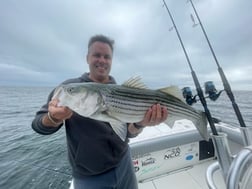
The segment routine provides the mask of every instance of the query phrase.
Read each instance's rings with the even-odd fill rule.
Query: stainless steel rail
[[[246,127],[244,128],[240,128],[241,134],[242,134],[243,142],[245,146],[248,146],[252,145],[252,127]]]
[[[216,171],[220,169],[219,164],[218,162],[215,162],[211,164],[208,168],[206,172],[206,176],[207,184],[209,188],[210,189],[217,189],[217,188],[214,182],[213,176]]]
[[[252,162],[252,146],[248,146],[248,147],[243,148],[237,155],[234,159],[230,167],[227,177],[226,181],[227,187],[229,189],[240,189],[244,187],[247,188],[248,187],[246,183],[241,183],[244,177],[248,177],[249,176],[251,179],[251,175],[247,175],[246,174],[248,170],[248,168],[251,168]],[[241,187],[242,185],[243,187]],[[251,189],[251,186],[250,187]]]
[[[217,170],[221,169],[226,185],[228,189],[248,189],[252,188],[252,178],[251,180],[252,172],[252,127],[248,127],[244,128],[240,128],[243,141],[245,147],[237,154],[233,157],[230,152],[229,147],[227,140],[227,134],[221,133],[217,136],[211,134],[215,148],[218,161],[214,163],[209,166],[206,172],[206,176],[208,187],[211,189],[217,189],[217,188],[214,182],[213,175]]]

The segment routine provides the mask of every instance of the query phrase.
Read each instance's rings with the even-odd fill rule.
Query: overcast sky
[[[172,85],[178,85],[179,87],[190,86],[194,88],[190,70],[175,31],[171,29],[172,23],[164,6],[162,0],[91,0],[45,0],[41,1],[27,0],[8,0],[0,2],[0,85],[53,86],[57,85],[66,79],[76,77],[89,70],[86,62],[87,42],[92,35],[99,34],[107,35],[115,40],[115,50],[113,60],[113,66],[111,74],[116,78],[119,84],[133,76],[141,76],[146,85],[152,88],[157,88]],[[195,0],[193,1],[216,54],[217,58],[227,77],[233,89],[252,90],[252,10],[252,0]],[[191,16],[197,21],[190,3],[185,0],[165,0],[172,14],[183,41],[192,65],[203,87],[205,81],[213,80],[219,90],[223,88],[216,65],[200,27],[192,27],[193,23]]]

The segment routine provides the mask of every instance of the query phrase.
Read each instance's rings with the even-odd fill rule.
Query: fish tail
[[[199,113],[200,115],[200,119],[197,120],[194,124],[197,129],[204,140],[208,141],[209,140],[209,136],[207,128],[208,122],[207,123],[207,118],[205,112],[200,111]]]

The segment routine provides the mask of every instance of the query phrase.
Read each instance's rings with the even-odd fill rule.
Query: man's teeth
[[[106,66],[100,65],[96,65],[96,68],[101,68],[106,69],[108,67]]]

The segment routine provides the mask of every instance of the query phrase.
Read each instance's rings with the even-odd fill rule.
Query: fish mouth
[[[54,99],[59,98],[59,97],[62,93],[62,86],[60,86],[56,88],[53,95],[52,99]]]

